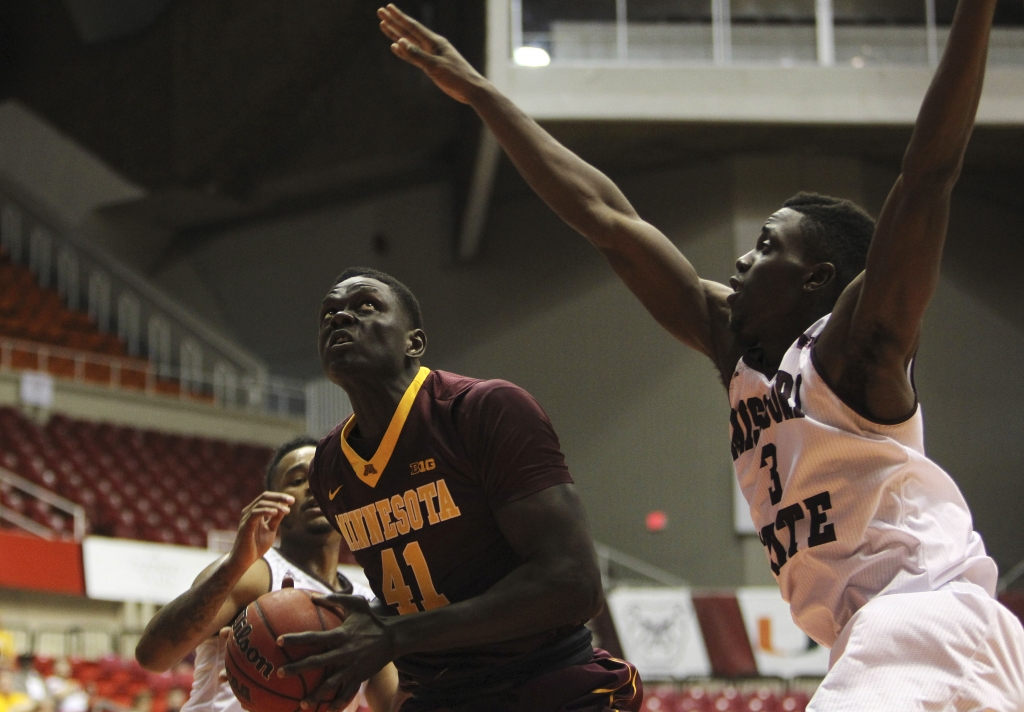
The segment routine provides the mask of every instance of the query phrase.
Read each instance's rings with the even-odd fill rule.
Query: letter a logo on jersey
[[[364,478],[377,474],[377,471],[373,464],[368,463],[364,466],[363,475]]]

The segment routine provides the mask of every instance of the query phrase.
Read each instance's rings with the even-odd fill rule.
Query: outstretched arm
[[[844,292],[818,345],[817,354],[833,384],[848,403],[881,420],[903,417],[914,407],[915,397],[905,371],[917,348],[922,317],[938,285],[941,257],[947,230],[951,192],[959,176],[981,96],[986,65],[989,33],[997,0],[961,0],[957,9],[944,55],[923,102],[900,175],[883,208],[870,247],[865,272]]]
[[[391,41],[394,54],[424,71],[449,96],[473,107],[497,139],[522,176],[555,213],[602,251],[621,279],[662,326],[687,345],[712,358],[728,374],[735,365],[732,335],[727,331],[728,311],[724,298],[732,291],[723,285],[701,280],[691,264],[662,232],[640,218],[625,196],[609,178],[564,147],[484,78],[445,39],[398,10],[393,4],[379,10],[382,31]]]
[[[161,672],[169,669],[205,639],[214,635],[232,620],[239,610],[270,589],[270,571],[260,560],[274,543],[279,525],[294,500],[290,495],[274,492],[265,492],[245,508],[232,551],[202,572],[197,578],[192,588],[162,608],[147,626],[136,648],[136,657],[142,667],[150,671]]]

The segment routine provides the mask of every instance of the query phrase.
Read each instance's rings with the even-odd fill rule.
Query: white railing
[[[43,357],[71,359],[77,368],[93,365],[117,372],[119,365],[146,360],[147,392],[160,391],[160,381],[175,380],[183,396],[210,397],[224,407],[260,410],[300,418],[305,412],[304,383],[270,376],[264,363],[192,314],[145,279],[63,223],[60,218],[22,193],[16,186],[2,181],[0,185],[0,242],[14,262],[29,268],[42,288],[55,288],[68,309],[85,311],[101,332],[116,334],[124,344],[129,357],[106,359],[101,355],[70,354],[55,347],[34,347],[34,353]],[[77,371],[70,376],[80,378]]]
[[[570,17],[564,14],[569,4],[547,0],[509,0],[512,60],[537,66],[549,62],[574,64],[629,63],[665,63],[726,65],[771,64],[782,66],[818,65],[855,67],[905,65],[937,65],[948,34],[947,17],[938,17],[935,0],[915,0],[903,3],[865,2],[844,3],[837,9],[831,0],[795,0],[783,3],[764,0],[705,0],[699,3],[647,3],[643,0],[614,0],[586,5],[595,10],[589,16],[577,6]],[[989,60],[996,64],[1024,66],[1024,22],[1014,20],[994,26]],[[516,52],[522,48],[531,48],[525,53]]]
[[[999,579],[997,587],[997,593],[1002,593],[1018,580],[1024,577],[1024,560],[1022,560],[1008,571]]]
[[[11,490],[20,491],[70,516],[73,523],[73,536],[76,541],[81,541],[85,536],[87,524],[85,511],[83,507],[1,467],[0,469],[0,482]],[[0,503],[0,520],[5,520],[26,531],[42,538],[52,539],[58,535],[50,528]]]
[[[170,397],[195,402],[215,404],[228,408],[244,407],[252,401],[248,392],[258,388],[262,390],[262,410],[283,417],[302,417],[305,413],[305,384],[301,381],[270,376],[261,384],[248,380],[229,382],[216,369],[213,373],[190,371],[188,365],[183,369],[177,365],[160,364],[140,358],[110,356],[98,353],[0,336],[0,372],[42,372],[78,383],[96,385],[158,397]]]
[[[673,587],[687,586],[688,582],[684,579],[638,558],[603,544],[595,543],[602,580],[605,589],[609,590],[619,583],[635,581],[638,575],[644,582],[653,582],[659,585]],[[622,575],[626,572],[631,575]]]

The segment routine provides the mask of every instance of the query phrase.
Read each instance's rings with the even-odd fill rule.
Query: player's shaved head
[[[868,251],[875,228],[875,222],[867,212],[849,200],[807,192],[801,192],[786,201],[782,207],[792,209],[802,215],[800,226],[810,258],[818,262],[830,262],[836,269],[836,285],[835,294],[837,295],[864,270]]]
[[[308,435],[301,435],[290,440],[280,446],[276,451],[269,462],[266,469],[264,486],[265,490],[274,490],[273,479],[279,464],[288,454],[298,449],[311,446],[315,448],[319,444],[318,440]]]
[[[423,329],[423,321],[420,305],[416,297],[408,287],[390,274],[369,267],[350,267],[343,271],[334,281],[334,286],[354,277],[367,277],[387,285],[395,295],[403,311],[409,320],[410,326],[414,329]]]

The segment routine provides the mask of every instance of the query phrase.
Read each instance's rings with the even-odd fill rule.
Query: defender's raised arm
[[[730,373],[739,355],[727,327],[728,311],[725,299],[731,291],[723,285],[701,280],[691,264],[662,232],[640,218],[624,195],[609,178],[564,147],[485,79],[442,37],[390,5],[378,11],[382,32],[393,41],[392,50],[398,57],[420,68],[449,96],[473,107],[500,143],[522,176],[555,213],[602,251],[619,276],[662,326],[689,346],[709,356],[723,373]]]
[[[997,0],[963,0],[958,4],[945,53],[924,100],[899,177],[884,206],[872,240],[864,274],[838,302],[833,322],[823,335],[817,351],[831,379],[842,389],[852,370],[863,375],[865,367],[873,372],[870,378],[857,377],[865,392],[848,394],[855,403],[879,418],[898,418],[910,411],[915,401],[905,370],[916,350],[922,317],[938,283],[942,251],[947,231],[951,193],[961,171],[964,155],[973,129],[985,73],[989,34]],[[897,388],[901,397],[886,395]]]

